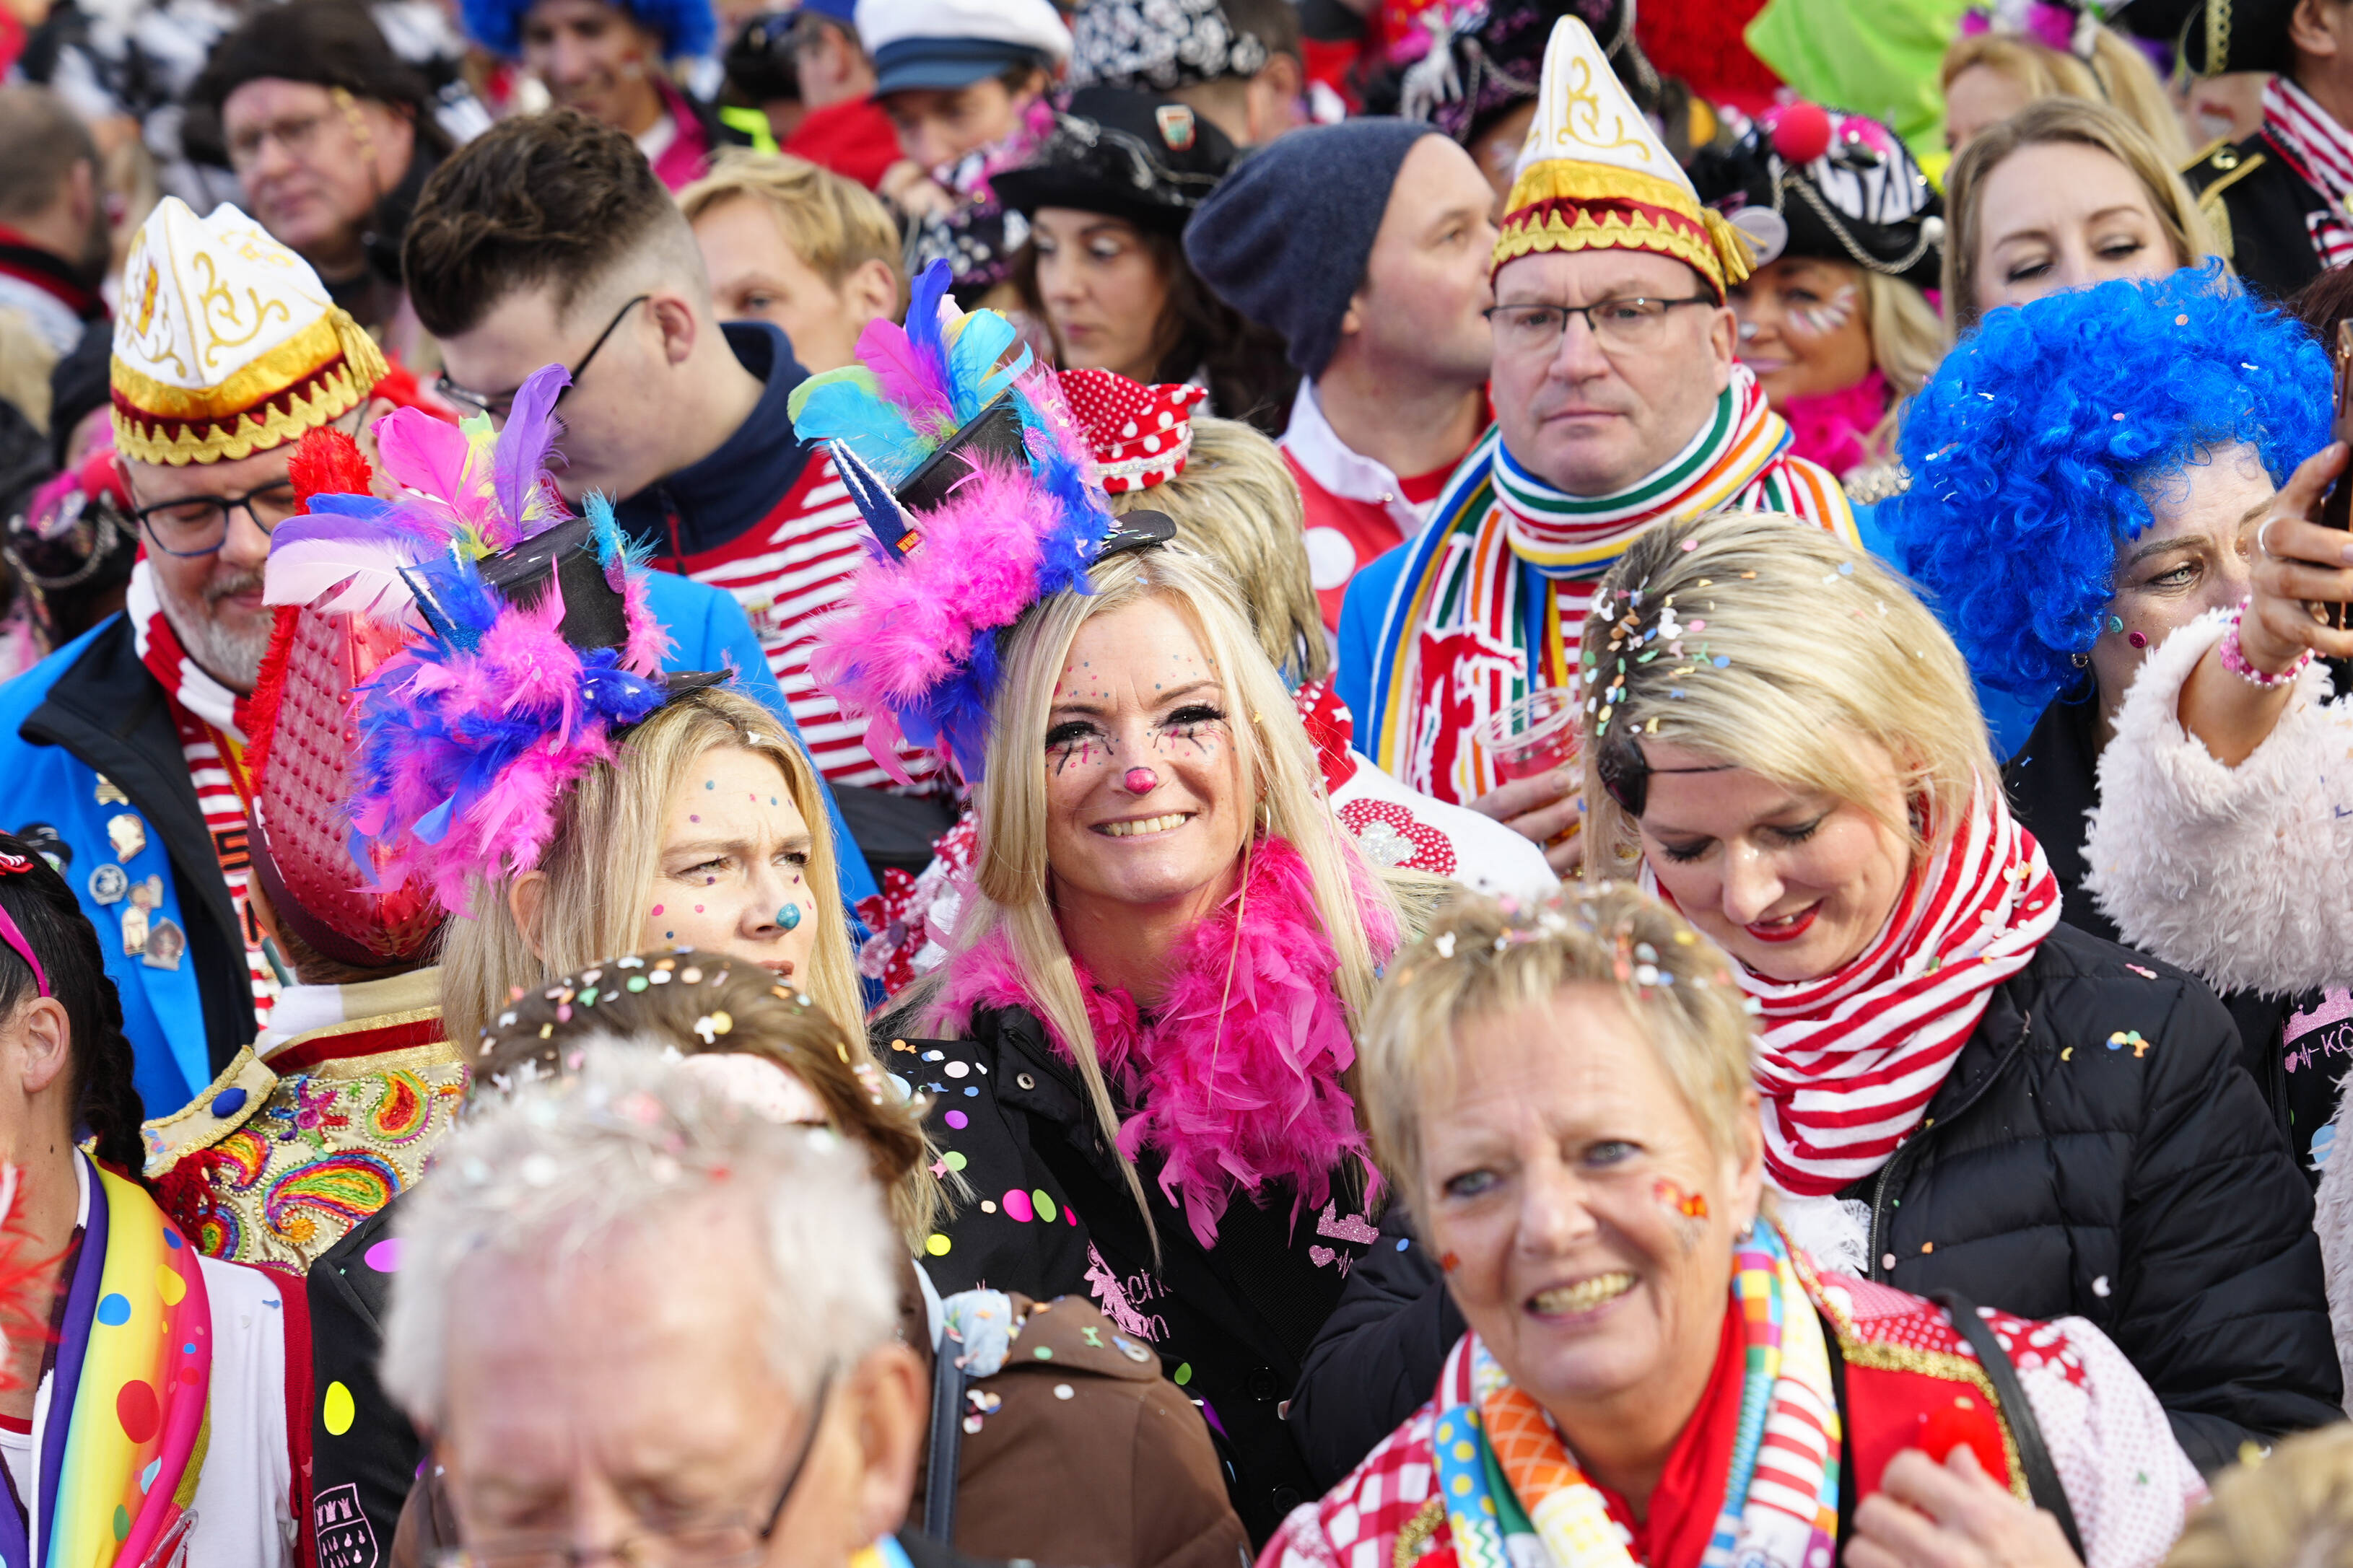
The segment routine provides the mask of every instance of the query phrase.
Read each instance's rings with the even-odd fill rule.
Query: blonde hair
[[[2011,154],[2028,146],[2073,143],[2106,153],[2137,176],[2173,250],[2175,268],[2196,264],[2221,250],[2211,225],[2172,164],[2126,117],[2103,104],[2070,98],[2052,98],[2038,101],[1972,139],[1956,159],[1947,175],[1946,211],[1948,224],[1942,276],[1945,310],[1956,336],[1973,328],[1983,313],[1978,296],[1977,262],[1984,184],[1996,167]]]
[[[2214,1498],[2189,1519],[2164,1568],[2353,1568],[2353,1425],[2337,1424],[2281,1438],[2277,1449],[2214,1476]]]
[[[954,954],[914,1000],[937,1030],[963,1027],[931,1000],[966,952],[1001,934],[1029,1004],[1076,1061],[1100,1131],[1115,1150],[1119,1121],[1055,910],[1050,879],[1045,737],[1059,677],[1080,628],[1089,621],[1153,598],[1167,602],[1188,620],[1222,687],[1238,773],[1255,803],[1259,829],[1291,845],[1306,865],[1321,924],[1338,958],[1334,984],[1354,1028],[1374,994],[1375,957],[1358,898],[1378,900],[1403,924],[1387,878],[1376,877],[1335,821],[1324,795],[1314,749],[1281,679],[1261,651],[1227,574],[1212,559],[1176,544],[1113,557],[1092,569],[1092,593],[1059,592],[1031,608],[1002,644],[1003,668],[981,782],[975,792],[980,842],[976,890],[956,931]],[[1149,1228],[1151,1209],[1133,1163],[1121,1152],[1122,1173]]]
[[[862,1035],[862,994],[851,963],[828,811],[814,767],[766,707],[737,692],[708,688],[681,696],[621,738],[610,761],[596,763],[563,797],[557,831],[540,860],[546,878],[538,955],[517,924],[508,897],[517,878],[476,884],[474,916],[450,921],[443,964],[443,1009],[448,1038],[466,1044],[479,1039],[518,986],[531,988],[609,956],[640,949],[662,848],[670,801],[697,760],[714,749],[733,746],[774,760],[812,837],[807,877],[817,928],[806,990],[845,1027]]]
[[[1656,1055],[1719,1159],[1745,1154],[1744,1123],[1750,1121],[1752,1023],[1722,954],[1662,902],[1626,883],[1603,883],[1560,889],[1532,908],[1509,910],[1493,900],[1467,892],[1444,908],[1425,937],[1398,957],[1368,1013],[1361,1051],[1363,1112],[1379,1163],[1419,1214],[1430,1212],[1420,1148],[1428,1113],[1451,1099],[1464,1030],[1482,1019],[1547,1004],[1567,985],[1589,984],[1609,987]]]
[[[1867,462],[1882,463],[1894,460],[1904,406],[1933,375],[1947,349],[1944,323],[1919,288],[1904,279],[1862,268],[1866,317],[1875,365],[1888,384],[1891,395],[1887,411],[1866,438]]]
[[[1899,402],[1916,394],[1933,375],[1946,351],[1943,323],[1919,288],[1902,279],[1863,268],[1864,300],[1874,362]]]
[[[2018,88],[2031,101],[2061,96],[2112,107],[2138,129],[2169,168],[2188,163],[2192,149],[2168,91],[2147,56],[2130,41],[2105,25],[2093,24],[2089,59],[2016,34],[1989,33],[1957,38],[1947,50],[1940,70],[1939,91],[1946,89],[1966,70],[1981,67],[1991,70]]]
[[[2283,1438],[2265,1457],[2228,1468],[2214,1479],[2211,1500],[2191,1515],[2165,1562],[2165,1568],[2353,1568],[2353,1426],[2342,1422]]]
[[[1686,747],[1794,788],[1820,791],[1873,811],[1887,827],[1926,847],[1908,805],[1922,801],[1938,835],[1963,820],[1979,783],[2000,787],[1968,670],[1950,637],[1904,582],[1872,557],[1808,522],[1774,513],[1718,513],[1661,524],[1642,535],[1604,578],[1584,628],[1580,667],[1588,677],[1584,742],[1587,769],[1588,865],[1604,871],[1639,859],[1637,825],[1600,785],[1599,763],[1605,745],[1635,738]],[[1850,743],[1855,737],[1874,743],[1894,758],[1907,810],[1891,820],[1883,809],[1879,783]],[[1671,611],[1681,628],[1641,656],[1632,647],[1659,629]]]
[[[1304,543],[1305,508],[1295,480],[1276,443],[1244,422],[1198,415],[1191,420],[1192,446],[1183,472],[1157,485],[1109,497],[1115,515],[1142,509],[1161,510],[1176,523],[1178,540],[1219,562],[1240,590],[1260,646],[1279,672],[1300,683],[1322,679],[1331,671],[1331,658]]]
[[[726,201],[749,197],[767,205],[794,253],[831,287],[838,288],[854,269],[871,260],[888,265],[903,300],[905,290],[897,228],[878,197],[854,182],[798,157],[732,147],[718,153],[707,175],[679,191],[676,202],[690,225]]]

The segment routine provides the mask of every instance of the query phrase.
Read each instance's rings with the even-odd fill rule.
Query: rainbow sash
[[[1701,1568],[1808,1568],[1831,1561],[1836,1540],[1842,1423],[1836,1405],[1821,1327],[1778,1229],[1760,1221],[1751,1240],[1737,1247],[1732,1289],[1743,1339],[1740,1409],[1726,1489]],[[1515,1535],[1540,1541],[1556,1568],[1639,1568],[1605,1504],[1533,1397],[1513,1384],[1473,1333],[1458,1345],[1440,1386],[1441,1407],[1433,1435],[1433,1461],[1455,1552],[1462,1568],[1511,1568],[1529,1554],[1509,1543]],[[1468,1356],[1469,1377],[1461,1378],[1457,1359]]]
[[[140,1568],[170,1563],[194,1519],[187,1511],[202,1464],[213,1345],[208,1300],[196,1253],[143,1190],[84,1159],[81,1174],[84,1212],[60,1318],[36,1401],[33,1505],[0,1508],[0,1563],[8,1568]]]
[[[1585,500],[1552,489],[1511,457],[1495,426],[1456,468],[1422,532],[1410,542],[1387,604],[1370,671],[1369,710],[1358,712],[1357,743],[1385,772],[1443,801],[1465,804],[1497,786],[1492,759],[1469,738],[1480,721],[1535,689],[1568,686],[1586,610],[1599,580],[1641,535],[1659,521],[1727,508],[1789,512],[1858,543],[1852,509],[1828,472],[1789,454],[1791,435],[1745,367],[1736,364],[1713,418],[1675,459],[1629,491]]]

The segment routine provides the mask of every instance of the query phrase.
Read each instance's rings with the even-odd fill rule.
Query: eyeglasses
[[[647,1530],[623,1538],[608,1547],[586,1548],[543,1538],[456,1549],[438,1554],[436,1568],[580,1568],[584,1564],[611,1560],[633,1568],[750,1568],[761,1559],[805,1468],[824,1419],[836,1367],[828,1362],[820,1379],[812,1413],[781,1488],[763,1523],[755,1525],[749,1515],[739,1514],[662,1530]]]
[[[238,496],[191,496],[138,508],[132,514],[145,531],[150,543],[170,556],[195,557],[215,553],[224,546],[230,513],[243,509],[264,535],[299,510],[295,487],[283,479]]]
[[[243,175],[252,170],[259,162],[268,144],[274,140],[292,162],[307,162],[317,146],[322,131],[332,116],[323,113],[290,116],[259,125],[244,126],[228,138],[227,149],[232,169]],[[345,89],[336,87],[328,89],[332,102],[357,138],[365,141],[365,123],[358,116],[355,100]]]
[[[1640,351],[1659,346],[1668,312],[1680,306],[1717,304],[1712,293],[1685,298],[1668,300],[1635,297],[1609,300],[1583,307],[1533,303],[1492,306],[1482,313],[1494,328],[1498,349],[1510,353],[1549,353],[1557,348],[1570,317],[1581,316],[1604,352]]]
[[[520,387],[499,394],[481,394],[451,382],[445,370],[437,379],[436,391],[446,399],[484,414],[502,423],[510,415]],[[650,294],[640,294],[624,304],[578,362],[568,368],[567,384],[557,394],[556,403],[559,406],[577,387],[586,371],[630,310],[651,299]]]

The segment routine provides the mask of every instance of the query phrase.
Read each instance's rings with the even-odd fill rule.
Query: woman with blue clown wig
[[[2042,710],[2004,770],[2015,815],[2042,843],[2063,889],[2065,921],[2113,942],[2127,940],[2086,888],[2085,815],[2099,803],[2104,764],[2128,689],[2171,634],[2210,612],[2233,610],[2249,594],[2253,518],[2298,464],[2327,442],[2332,382],[2327,357],[2299,325],[2209,266],[2153,281],[2119,280],[1987,314],[1910,407],[1900,439],[1912,486],[1879,509],[1894,560],[1924,590],[1967,659],[1989,710]],[[2304,1124],[2300,1150],[2334,1102],[2307,1106],[2277,1047],[2287,1006],[2251,991],[2225,992],[2257,1079],[2284,1123]]]
[[[555,107],[574,109],[631,135],[645,148],[655,174],[672,193],[707,174],[710,157],[721,145],[746,142],[744,134],[723,123],[712,105],[688,91],[672,71],[672,63],[700,60],[712,49],[717,26],[711,0],[460,0],[459,13],[469,40],[501,59],[517,63],[545,88]]]
[[[2327,359],[2296,321],[2262,305],[2214,268],[2186,268],[2157,282],[2120,280],[1992,313],[1950,354],[1908,410],[1899,443],[1913,482],[1878,511],[1892,558],[1926,591],[1982,689],[2042,710],[2012,763],[2014,799],[2028,775],[2026,818],[2068,886],[2067,919],[2098,931],[2080,894],[2080,832],[2068,794],[2089,795],[2093,768],[2138,666],[2169,633],[2211,608],[2235,606],[2249,591],[2242,522],[2327,436],[2331,381]]]

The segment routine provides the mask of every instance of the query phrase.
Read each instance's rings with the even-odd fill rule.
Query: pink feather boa
[[[1269,1184],[1289,1184],[1293,1218],[1326,1204],[1335,1172],[1350,1159],[1361,1163],[1370,1193],[1380,1180],[1341,1077],[1356,1061],[1345,1008],[1333,983],[1338,961],[1315,905],[1308,867],[1294,848],[1279,838],[1261,837],[1250,856],[1244,897],[1230,898],[1187,935],[1175,958],[1175,976],[1159,1010],[1146,1020],[1127,992],[1096,986],[1082,965],[1072,960],[1104,1074],[1126,1115],[1117,1134],[1120,1151],[1134,1162],[1148,1150],[1163,1157],[1159,1185],[1205,1247],[1215,1246],[1220,1215],[1238,1192],[1262,1205]],[[1001,932],[954,960],[944,994],[949,1016],[961,1023],[977,1007],[1032,1006]],[[1385,961],[1398,942],[1394,920],[1360,868],[1355,892],[1377,961]],[[1068,1044],[1048,1026],[1057,1053],[1072,1060]],[[1230,1002],[1219,1026],[1230,970]]]
[[[1862,381],[1834,392],[1790,398],[1776,409],[1791,427],[1793,454],[1819,463],[1839,478],[1872,459],[1871,437],[1888,414],[1893,394],[1883,374],[1875,366]]]

